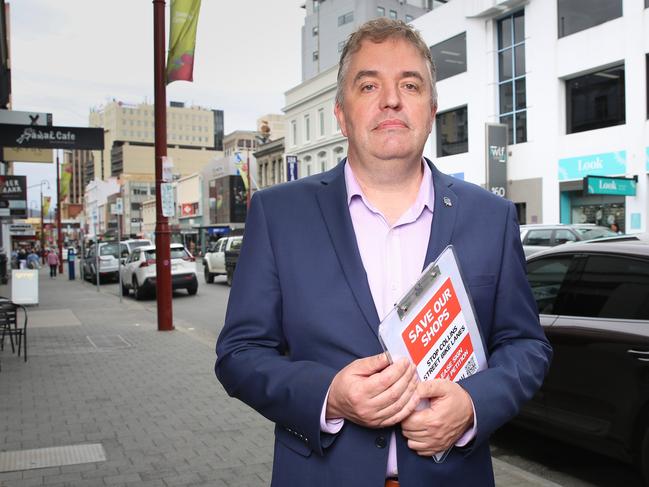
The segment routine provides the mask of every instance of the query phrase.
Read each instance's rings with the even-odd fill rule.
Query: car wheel
[[[143,297],[143,292],[141,287],[138,285],[137,278],[134,277],[132,282],[132,286],[134,294],[135,299],[138,300],[142,300],[144,296]]]
[[[215,275],[213,273],[209,272],[208,266],[206,264],[204,267],[204,278],[206,283],[209,283],[207,284],[213,283]]]
[[[198,285],[194,285],[187,288],[187,291],[189,295],[197,295]]]
[[[122,296],[128,296],[129,294],[129,289],[126,285],[122,283],[121,288]]]

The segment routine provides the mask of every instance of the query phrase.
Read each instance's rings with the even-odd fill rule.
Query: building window
[[[297,125],[296,120],[291,120],[290,124],[291,124],[292,145],[297,145]]]
[[[312,29],[312,36],[318,36],[318,26],[314,26]]]
[[[567,133],[574,133],[618,125],[625,123],[625,70],[623,64],[571,79],[566,81],[567,121]]]
[[[338,42],[338,52],[341,53],[345,47],[346,41],[342,41]]]
[[[442,157],[450,155],[468,152],[468,114],[467,106],[436,114],[437,152],[437,157]]]
[[[394,20],[398,19],[397,18],[397,12],[394,10],[390,10],[389,13],[389,17]]]
[[[558,34],[559,38],[573,34],[622,16],[622,0],[558,0]]]
[[[385,15],[385,8],[380,6],[377,6],[377,16],[380,17],[384,17]],[[649,0],[645,0],[648,1],[649,1]]]
[[[437,82],[466,71],[467,70],[466,53],[466,34],[465,32],[430,47],[431,55],[435,63],[437,70]]]
[[[525,40],[524,23],[524,11],[519,11],[498,21],[497,27],[498,33],[499,102],[500,122],[509,126],[508,135],[510,144],[527,142],[526,116]]]
[[[354,16],[353,12],[349,12],[345,14],[338,17],[338,26],[340,26],[353,22],[354,18]]]
[[[319,11],[320,3],[321,0],[313,0],[313,8],[314,12],[318,12]]]
[[[409,23],[413,21],[414,19],[415,18],[411,15],[406,15],[405,18],[406,23]]]
[[[304,116],[305,136],[305,141],[309,141],[310,139],[310,118],[308,114]]]
[[[319,57],[319,54],[317,50],[315,51],[313,51],[312,55],[313,61],[317,61]]]
[[[318,110],[319,128],[319,134],[321,137],[325,135],[325,124],[324,109],[320,109]]]

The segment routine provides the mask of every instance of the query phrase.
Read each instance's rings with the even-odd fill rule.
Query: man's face
[[[435,113],[431,100],[431,82],[429,70],[424,59],[410,43],[401,39],[389,39],[379,44],[365,40],[358,51],[352,55],[343,91],[344,99],[342,106],[336,105],[335,113],[343,134],[348,137],[350,158],[354,160],[369,156],[383,160],[420,158],[427,138],[431,131]]]

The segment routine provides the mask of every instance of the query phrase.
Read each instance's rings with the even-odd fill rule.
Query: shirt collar
[[[434,209],[434,187],[432,183],[432,173],[426,160],[422,158],[423,171],[423,175],[417,198],[411,207],[400,220],[409,215],[417,219],[425,207],[432,213]],[[348,161],[344,165],[345,182],[347,191],[347,202],[349,207],[354,197],[360,198],[367,207],[374,212],[378,212],[365,197]]]

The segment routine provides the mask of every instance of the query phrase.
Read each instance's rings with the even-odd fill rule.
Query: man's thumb
[[[385,353],[381,353],[376,355],[356,360],[354,364],[356,373],[364,375],[371,375],[375,373],[379,372],[385,368],[389,365],[389,361]]]

